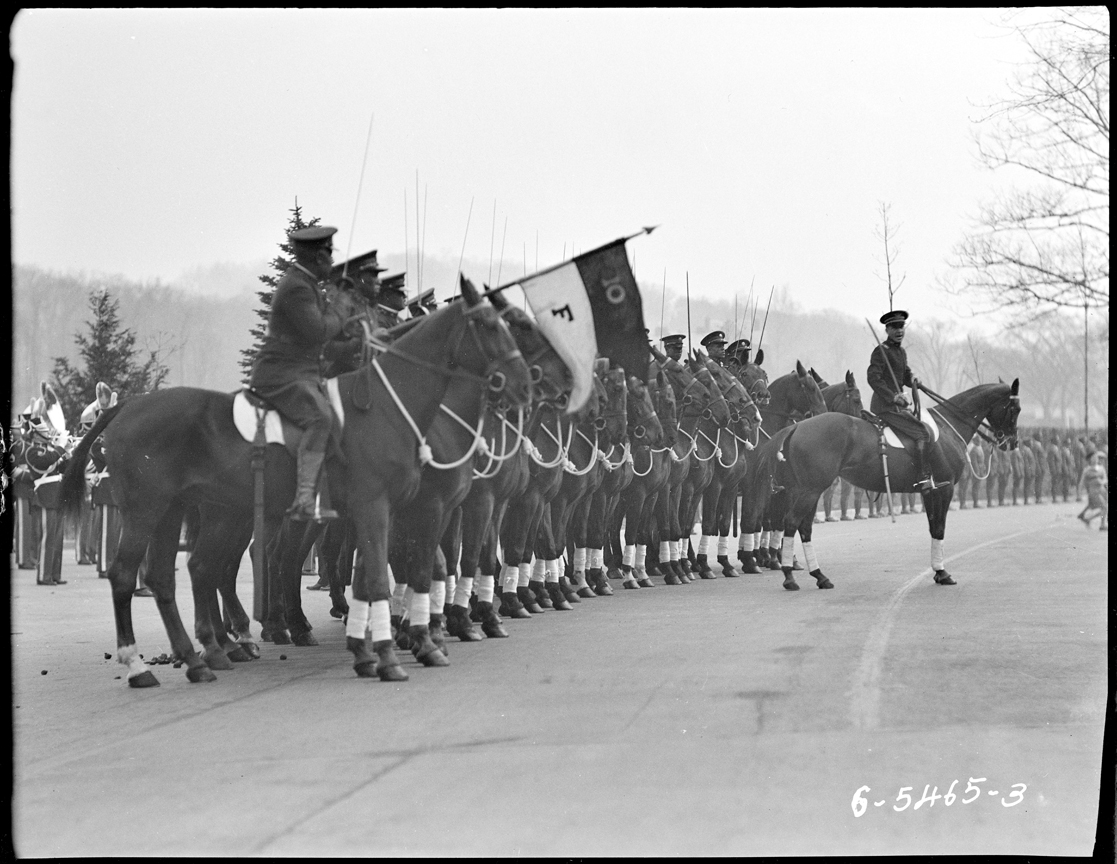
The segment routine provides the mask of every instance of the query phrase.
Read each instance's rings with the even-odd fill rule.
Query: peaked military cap
[[[381,292],[397,292],[401,294],[405,294],[404,282],[406,273],[399,273],[386,277],[381,280],[381,284],[380,288]]]
[[[337,228],[329,226],[316,226],[298,229],[288,233],[289,240],[293,242],[311,245],[315,245],[324,244],[330,241],[333,236],[337,232]]]
[[[705,347],[717,343],[725,344],[726,341],[724,332],[719,330],[715,330],[703,337],[700,344]]]
[[[435,288],[430,288],[423,292],[419,295],[415,302],[423,306],[427,306],[436,305],[436,301],[434,296],[435,292]]]
[[[747,351],[751,350],[751,344],[749,339],[739,339],[728,345],[726,351],[728,354],[733,355],[740,351]]]
[[[891,324],[903,324],[909,317],[908,312],[901,310],[893,310],[880,317],[880,321],[883,325],[887,326]]]
[[[667,336],[661,337],[660,341],[666,344],[682,343],[686,337],[682,334],[673,334]]]
[[[338,279],[344,271],[348,275],[355,275],[359,272],[371,272],[376,273],[385,272],[388,268],[379,266],[377,256],[378,250],[375,249],[354,257],[345,262],[333,266],[331,270],[331,279]]]

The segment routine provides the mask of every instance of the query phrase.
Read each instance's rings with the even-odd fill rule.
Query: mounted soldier
[[[914,392],[919,388],[919,380],[913,376],[902,344],[908,313],[902,310],[894,310],[882,316],[880,320],[886,329],[887,339],[873,350],[867,372],[867,380],[873,391],[870,410],[897,432],[914,439],[916,447],[916,466],[919,479],[914,485],[923,493],[949,484],[934,482],[926,450],[931,434],[910,409],[911,401],[903,392],[903,387],[911,387]]]
[[[675,334],[663,337],[659,340],[663,343],[663,349],[666,356],[678,362],[682,362],[683,346],[686,337],[681,334]]]
[[[337,513],[330,508],[318,509],[316,495],[332,423],[332,412],[322,383],[320,363],[325,346],[341,334],[353,308],[353,301],[344,291],[329,297],[320,283],[332,274],[334,227],[316,226],[294,230],[288,235],[295,259],[280,278],[273,295],[267,333],[255,362],[249,386],[303,431],[298,447],[295,501],[287,512],[291,518],[300,521],[318,521],[337,518]]]
[[[376,324],[379,329],[385,330],[395,326],[403,320],[400,314],[406,306],[406,292],[404,286],[405,273],[398,273],[381,280],[375,313]]]
[[[376,249],[333,266],[329,281],[334,285],[352,289],[351,296],[357,308],[339,336],[324,345],[323,355],[327,362],[322,377],[329,378],[357,369],[364,359],[365,335],[365,325],[372,331],[377,325],[374,311],[378,299],[381,283],[379,274],[387,269],[378,264]]]
[[[435,298],[435,288],[430,288],[423,292],[415,299],[410,302],[407,307],[411,318],[415,318],[424,315],[428,314],[437,310],[437,302]]]
[[[727,346],[725,353],[730,369],[736,373],[739,368],[746,366],[750,361],[751,349],[751,342],[747,339],[738,339]]]
[[[724,332],[719,330],[715,330],[703,337],[700,343],[706,350],[709,357],[720,365],[726,365],[726,340]]]

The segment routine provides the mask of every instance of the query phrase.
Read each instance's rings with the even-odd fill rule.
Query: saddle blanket
[[[252,443],[255,439],[257,424],[257,409],[250,403],[242,390],[235,393],[233,407],[233,423],[245,441]],[[286,444],[281,415],[276,410],[267,410],[265,418],[265,439],[267,443]],[[341,401],[336,378],[327,379],[327,393],[332,407],[342,429],[344,424],[344,411]]]
[[[932,413],[928,411],[922,412],[919,418],[929,434],[930,443],[936,443],[939,437],[939,428],[933,417]],[[891,447],[900,449],[904,449],[904,445],[899,437],[891,427],[886,424],[883,427],[883,434],[886,444]]]

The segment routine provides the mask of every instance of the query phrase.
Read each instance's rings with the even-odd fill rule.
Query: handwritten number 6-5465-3
[[[939,794],[939,787],[926,784],[920,797],[916,801],[911,794],[916,787],[906,786],[900,788],[891,809],[897,812],[902,812],[906,810],[918,810],[925,805],[932,808],[936,802],[941,800],[944,806],[949,807],[959,799],[964,805],[976,802],[983,794],[980,784],[989,782],[986,777],[969,777],[960,798],[954,791],[960,780],[953,780],[945,794]],[[887,803],[887,799],[872,800],[865,795],[871,791],[871,787],[863,785],[856,790],[851,801],[851,806],[854,817],[861,817],[871,804],[878,809]],[[999,797],[1003,807],[1008,808],[1020,803],[1027,788],[1027,784],[1017,783],[1011,786],[1007,798]],[[1000,795],[999,790],[989,790],[986,794],[992,798]]]

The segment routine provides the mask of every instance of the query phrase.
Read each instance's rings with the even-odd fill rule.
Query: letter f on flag
[[[625,242],[632,237],[624,237],[512,284],[520,285],[535,316],[537,325],[572,372],[574,384],[566,413],[573,413],[583,406],[592,391],[594,361],[599,354],[642,380],[646,380],[650,357],[640,295],[627,258]]]

